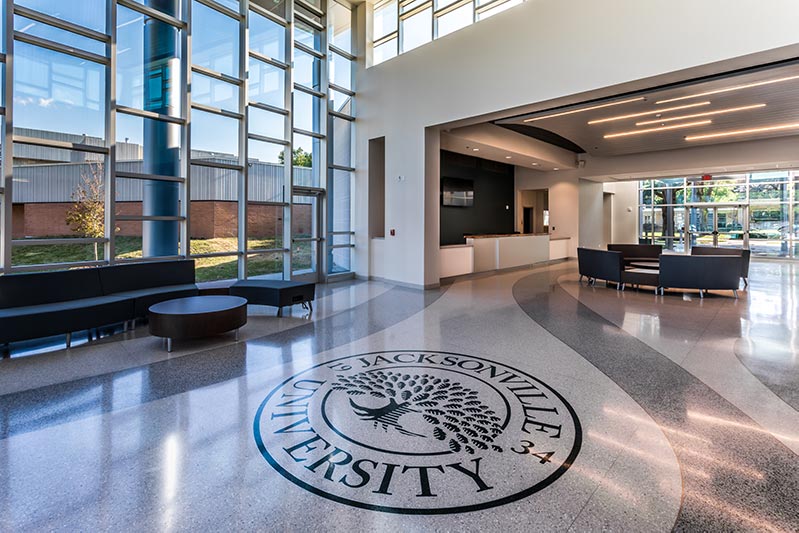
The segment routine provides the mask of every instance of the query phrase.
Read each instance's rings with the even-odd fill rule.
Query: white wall
[[[794,0],[702,0],[530,0],[526,3],[377,66],[356,72],[357,110],[356,180],[355,219],[356,230],[355,271],[360,275],[372,275],[420,286],[438,283],[438,173],[432,161],[425,168],[425,128],[454,121],[574,95],[558,102],[580,101],[589,96],[616,94],[623,83],[625,90],[644,88],[697,75],[714,73],[796,55],[795,48],[764,52],[795,44],[799,13],[799,3]],[[369,273],[367,152],[367,140],[378,136],[386,136],[386,227],[396,229],[396,237],[386,236],[382,271]],[[364,54],[359,51],[359,63],[363,67]],[[559,231],[564,227],[563,221],[554,224]],[[762,51],[761,56],[739,58]]]
[[[579,237],[578,241],[580,247],[599,249],[603,248],[604,239],[603,234],[604,209],[603,200],[603,183],[580,179],[578,184],[579,196]]]
[[[629,182],[603,183],[604,192],[613,194],[612,219],[612,234],[611,239],[612,243],[638,243],[638,181]]]
[[[535,189],[549,189],[549,207],[550,217],[549,232],[551,237],[570,237],[569,248],[569,257],[575,257],[579,233],[579,205],[578,182],[577,178],[571,177],[564,177],[557,172],[551,172],[547,173],[517,166],[515,173],[515,184],[516,190]],[[516,213],[522,212],[521,197],[517,195]]]

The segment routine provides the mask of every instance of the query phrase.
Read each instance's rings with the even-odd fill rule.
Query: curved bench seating
[[[740,248],[727,248],[707,246],[693,246],[691,249],[691,255],[724,255],[741,256],[741,271],[740,276],[746,286],[748,286],[748,280],[751,256],[751,250]]]
[[[0,343],[4,344],[67,333],[67,348],[70,344],[72,332],[120,323],[145,317],[149,306],[160,301],[198,294],[195,281],[193,260],[172,261],[128,264],[61,271],[0,275]]]
[[[665,288],[680,289],[697,289],[703,298],[705,290],[731,290],[737,299],[743,260],[740,254],[708,255],[661,254],[658,259],[659,270],[625,268],[623,252],[583,248],[578,248],[578,264],[580,280],[586,276],[592,285],[598,279],[617,284],[617,289],[624,290],[625,285],[644,285],[653,287],[663,295]]]
[[[740,285],[741,257],[734,255],[687,255],[665,254],[660,256],[660,277],[661,293],[667,288],[699,290],[702,297],[705,290],[731,290],[737,299],[737,291]]]

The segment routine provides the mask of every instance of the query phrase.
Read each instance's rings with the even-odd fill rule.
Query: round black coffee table
[[[659,261],[646,261],[642,260],[640,261],[633,261],[629,263],[629,266],[640,269],[651,270],[659,270]]]
[[[178,340],[200,338],[221,334],[236,329],[236,340],[238,340],[238,329],[247,323],[247,300],[241,297],[216,295],[190,297],[171,300],[152,305],[148,310],[150,335],[167,338],[167,351],[172,352],[172,340]]]

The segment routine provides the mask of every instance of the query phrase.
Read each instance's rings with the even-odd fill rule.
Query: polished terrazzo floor
[[[737,300],[722,291],[700,300],[695,293],[622,292],[579,284],[574,261],[455,282],[439,290],[422,292],[378,282],[355,281],[318,287],[318,302],[311,317],[298,307],[281,319],[270,309],[254,307],[237,344],[232,335],[176,345],[171,355],[142,327],[65,350],[24,347],[0,362],[0,531],[195,530],[563,531],[667,531],[799,531],[799,325],[799,264],[784,262],[753,262],[750,287]]]

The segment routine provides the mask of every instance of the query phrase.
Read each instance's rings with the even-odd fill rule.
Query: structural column
[[[144,24],[144,110],[172,117],[180,117],[180,84],[179,29],[151,18],[146,18]],[[162,120],[144,120],[143,173],[165,176],[180,176],[180,125]],[[179,229],[179,220],[146,220],[142,222],[143,257],[164,256],[178,255]],[[154,217],[179,217],[179,186],[178,182],[148,180],[144,182],[142,215]],[[148,0],[149,7],[178,18],[180,14],[180,0]]]

